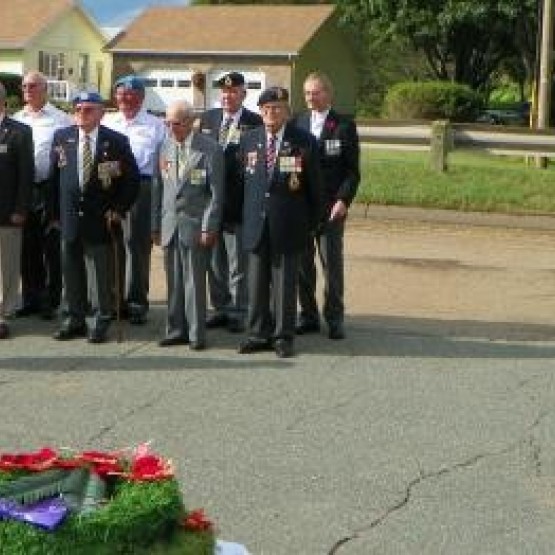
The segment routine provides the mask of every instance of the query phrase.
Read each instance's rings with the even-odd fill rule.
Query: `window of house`
[[[90,81],[89,76],[89,54],[79,54],[78,69],[78,73],[79,83],[85,84]]]
[[[64,70],[64,53],[54,53],[43,51],[39,51],[38,69],[48,78],[56,80],[63,78]]]
[[[160,81],[160,85],[161,87],[170,88],[174,87],[174,80],[172,79],[161,79]]]
[[[177,87],[184,88],[189,88],[191,85],[191,80],[177,80]]]

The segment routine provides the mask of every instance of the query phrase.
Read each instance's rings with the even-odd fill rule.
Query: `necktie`
[[[92,171],[93,164],[93,160],[91,146],[90,137],[89,135],[85,135],[83,146],[82,158],[83,172],[83,182],[82,184],[84,188],[90,179]]]
[[[228,134],[233,121],[232,117],[228,116],[225,121],[220,130],[219,137],[219,142],[221,146],[225,146],[227,142]]]
[[[270,174],[272,173],[276,162],[276,145],[277,139],[276,135],[272,134],[269,138],[267,145],[266,156],[266,165],[267,173]]]
[[[186,145],[182,143],[178,143],[177,147],[178,155],[178,174],[180,179],[183,179],[188,162],[189,154],[188,149]]]

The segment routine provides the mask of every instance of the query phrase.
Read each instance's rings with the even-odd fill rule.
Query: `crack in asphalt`
[[[546,411],[541,411],[533,422],[526,430],[526,432],[522,438],[497,451],[486,452],[477,454],[463,461],[454,464],[450,466],[441,468],[435,471],[427,472],[420,472],[419,476],[413,479],[407,484],[403,497],[384,511],[367,525],[358,528],[353,533],[338,540],[327,553],[327,555],[335,555],[343,546],[352,541],[361,538],[363,534],[371,531],[382,524],[393,514],[401,510],[409,504],[415,488],[425,482],[430,481],[457,471],[473,467],[486,458],[504,455],[516,449],[522,444],[527,444],[532,446],[537,445],[538,449],[532,448],[532,457],[536,466],[535,470],[538,471],[538,464],[541,468],[541,462],[539,459],[540,448],[533,438],[533,432],[539,425],[550,413]]]
[[[153,407],[164,397],[167,395],[167,390],[163,390],[157,395],[151,398],[151,399],[133,407],[114,421],[100,428],[98,432],[89,437],[87,441],[89,445],[98,440],[113,430],[114,430],[117,425],[126,420],[133,417],[137,413]],[[192,381],[193,379],[187,381]]]

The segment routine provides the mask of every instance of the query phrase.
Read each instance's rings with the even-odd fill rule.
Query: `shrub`
[[[430,81],[428,82],[403,82],[395,84],[388,92],[385,98],[383,112],[385,117],[391,119],[424,119],[428,120],[441,119],[447,119],[458,122],[475,120],[483,105],[483,100],[481,96],[466,85],[442,81]]]

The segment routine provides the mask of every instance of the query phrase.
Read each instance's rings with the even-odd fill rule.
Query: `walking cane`
[[[112,244],[113,252],[114,272],[115,300],[116,308],[115,306],[116,314],[116,338],[118,343],[122,342],[123,338],[121,318],[121,302],[120,279],[119,251],[116,232],[113,227],[111,218],[107,221]]]

